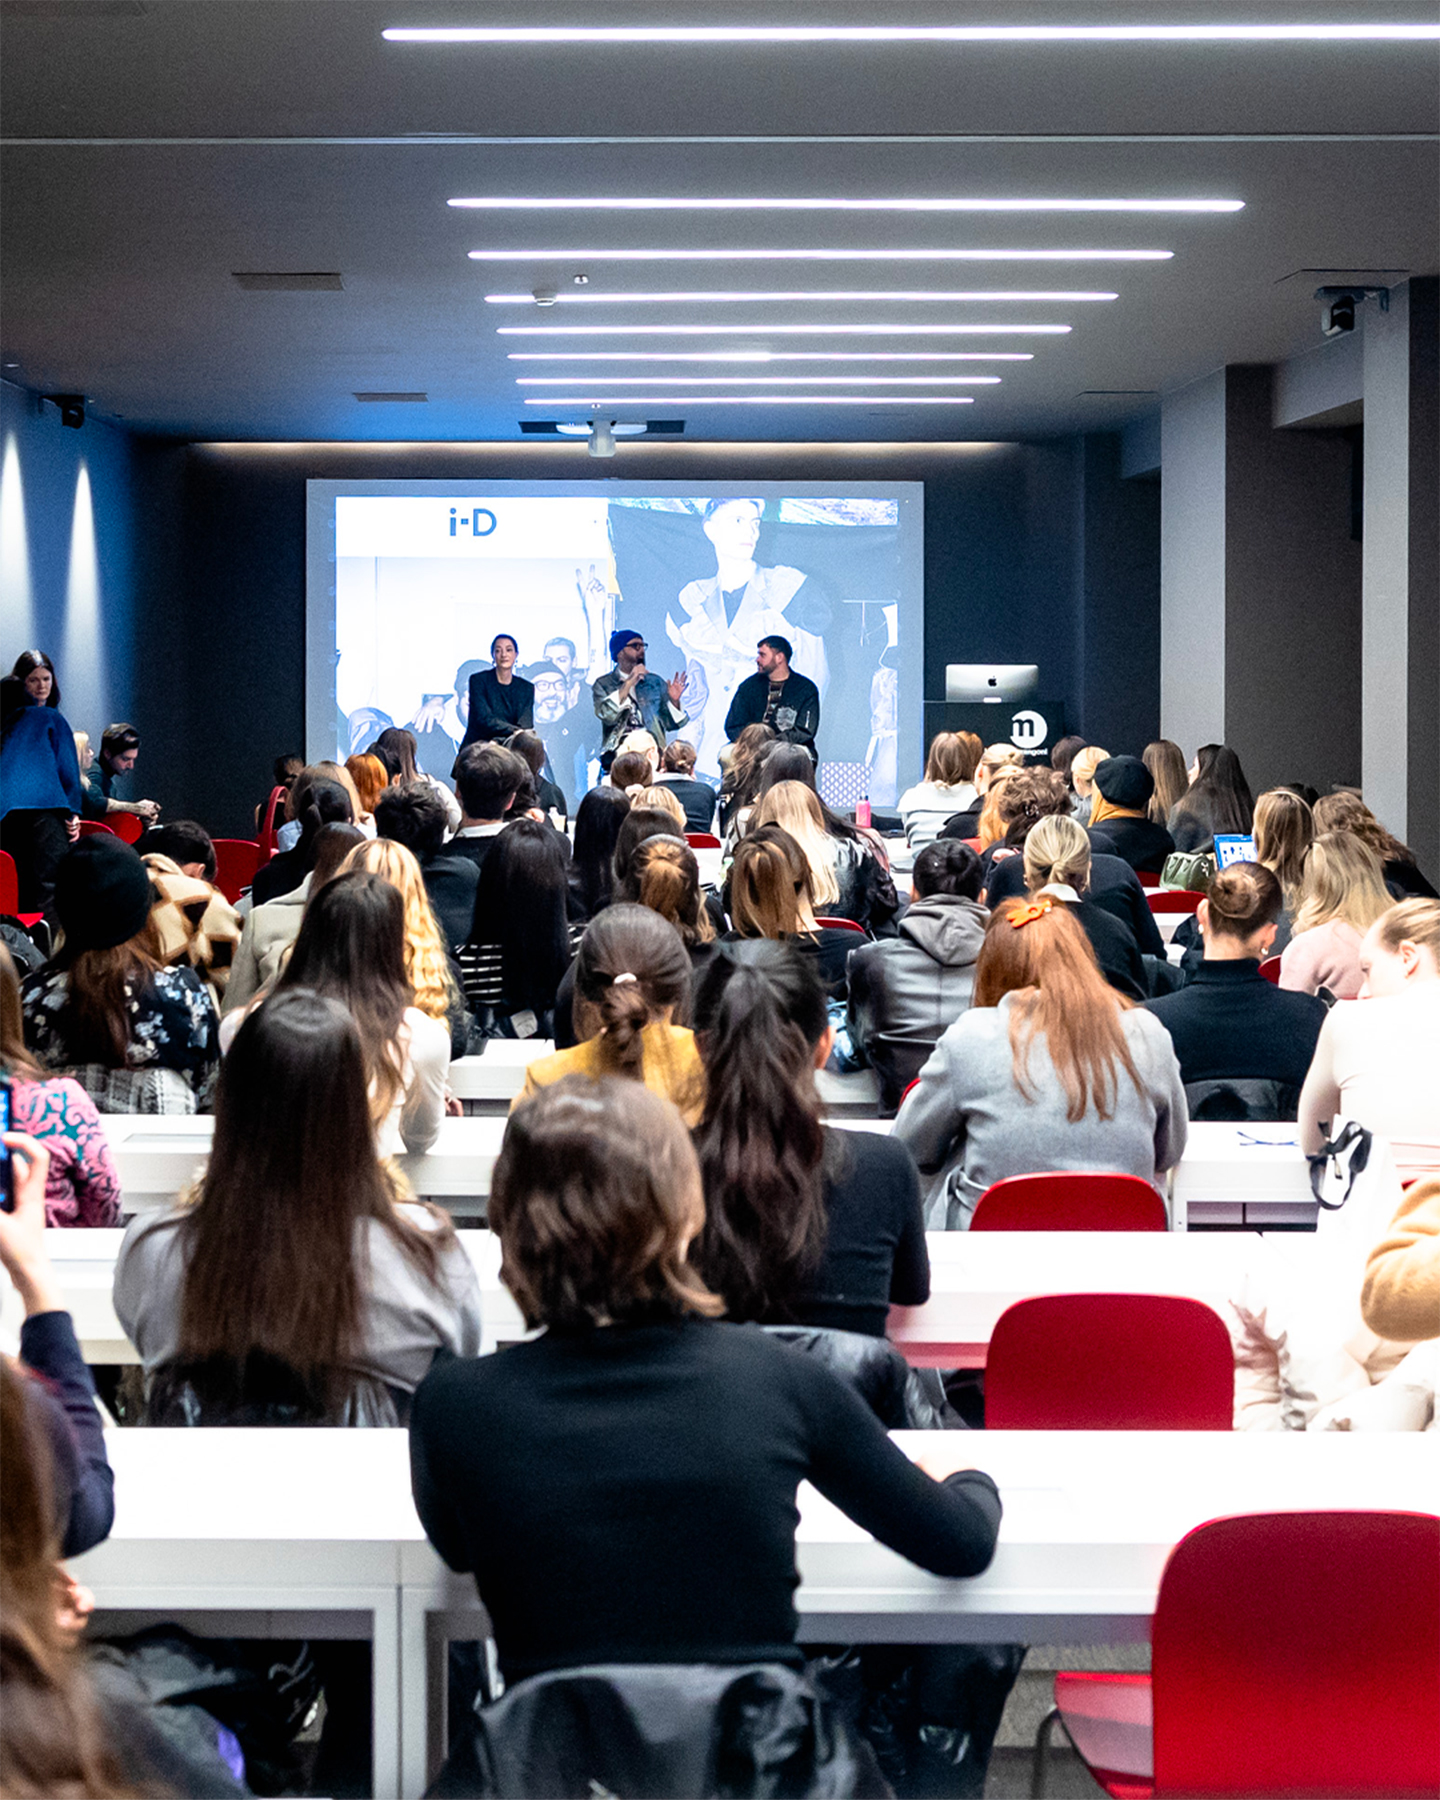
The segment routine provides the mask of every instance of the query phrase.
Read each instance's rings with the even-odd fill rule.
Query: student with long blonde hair
[[[460,987],[443,934],[434,913],[417,859],[409,849],[394,840],[379,838],[353,848],[342,867],[342,872],[365,870],[382,876],[400,891],[404,907],[405,965],[413,993],[413,1005],[421,1012],[445,1025],[451,1036],[452,1056],[464,1055],[467,1032],[467,1017]]]
[[[1018,762],[998,765],[989,779],[976,826],[976,835],[982,853],[1005,838],[1009,822],[1002,807],[1005,787],[1022,773],[1022,765]]]
[[[967,1229],[977,1200],[989,1185],[1005,1177],[1049,1170],[1095,1170],[1131,1173],[1153,1183],[1179,1160],[1186,1142],[1187,1108],[1176,1055],[1162,1024],[1106,985],[1082,928],[1059,899],[1044,896],[1003,905],[993,914],[977,964],[974,1003],[946,1030],[900,1110],[894,1134],[911,1149],[922,1172],[934,1176],[929,1213],[931,1228]]]
[[[1317,994],[1322,987],[1339,999],[1355,999],[1363,981],[1360,953],[1363,936],[1392,904],[1378,856],[1359,838],[1344,831],[1324,833],[1313,841],[1306,856],[1300,902],[1293,921],[1293,935],[1281,958],[1280,986],[1296,991]]]
[[[809,896],[811,903],[822,911],[838,902],[840,893],[836,870],[837,844],[826,834],[823,815],[817,797],[808,787],[797,781],[783,781],[768,790],[756,806],[751,830],[766,825],[777,825],[790,836],[800,848],[809,870]]]
[[[822,981],[831,997],[844,997],[847,985],[847,965],[850,952],[865,940],[844,927],[818,927],[815,919],[808,861],[794,837],[778,825],[761,825],[741,840],[731,867],[728,889],[728,906],[733,928],[722,941],[765,939],[793,943],[803,951],[815,953]]]
[[[1311,805],[1299,794],[1290,788],[1276,788],[1262,793],[1256,801],[1252,831],[1256,861],[1270,870],[1281,884],[1283,901],[1273,953],[1281,955],[1292,937],[1294,916],[1300,905],[1306,856],[1316,834]]]
[[[1075,813],[1083,825],[1088,823],[1094,796],[1094,775],[1099,764],[1110,759],[1110,751],[1096,745],[1087,745],[1077,752],[1070,765],[1070,782],[1076,798]]]
[[[684,809],[680,801],[669,787],[657,784],[638,789],[631,794],[633,807],[659,809],[673,820],[679,832],[683,835],[688,828]]]

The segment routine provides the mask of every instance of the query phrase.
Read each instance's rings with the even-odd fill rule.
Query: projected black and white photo
[[[414,731],[424,770],[446,780],[467,730],[470,676],[491,666],[490,646],[499,633],[514,637],[518,673],[534,685],[534,726],[546,742],[553,777],[572,800],[597,780],[603,732],[590,685],[615,667],[616,633],[639,634],[646,668],[667,682],[683,677],[681,736],[697,748],[697,774],[717,783],[722,748],[737,735],[747,699],[736,692],[757,670],[757,645],[772,636],[790,645],[790,670],[816,684],[821,702],[815,745],[822,791],[836,806],[892,805],[919,756],[921,600],[921,489],[902,483],[808,491],[763,484],[744,491],[630,483],[498,484],[484,490],[427,482],[311,483],[310,736],[343,759],[394,723]],[[333,620],[333,696],[320,697]],[[900,720],[915,720],[914,745],[901,743]]]

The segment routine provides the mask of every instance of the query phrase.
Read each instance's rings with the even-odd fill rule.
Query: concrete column
[[[1437,554],[1437,489],[1440,485],[1440,463],[1437,459],[1437,387],[1440,383],[1440,359],[1437,355],[1437,279],[1429,276],[1390,290],[1388,312],[1369,299],[1363,310],[1364,358],[1363,738],[1362,779],[1366,801],[1394,834],[1409,842],[1432,877],[1440,864],[1440,558]]]

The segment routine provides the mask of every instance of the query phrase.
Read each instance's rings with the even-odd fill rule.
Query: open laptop
[[[973,665],[955,664],[946,666],[946,701],[951,704],[1010,703],[1033,696],[1038,685],[1038,665]]]
[[[1225,835],[1217,834],[1214,838],[1217,869],[1223,869],[1237,862],[1252,862],[1256,860],[1253,835]]]

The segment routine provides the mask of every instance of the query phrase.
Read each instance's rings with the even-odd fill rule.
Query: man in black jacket
[[[768,725],[781,740],[802,746],[815,758],[814,742],[820,719],[820,694],[814,682],[790,669],[792,646],[788,639],[774,634],[760,640],[757,647],[757,673],[741,682],[735,691],[725,722],[726,737],[733,743],[747,725],[761,723]]]
[[[877,1074],[881,1116],[894,1117],[905,1088],[916,1078],[944,1031],[971,1003],[976,962],[990,916],[978,900],[981,877],[980,858],[964,843],[943,839],[925,847],[916,857],[912,878],[913,904],[899,921],[898,936],[860,945],[849,957],[848,1018],[853,1043],[863,1051]]]

